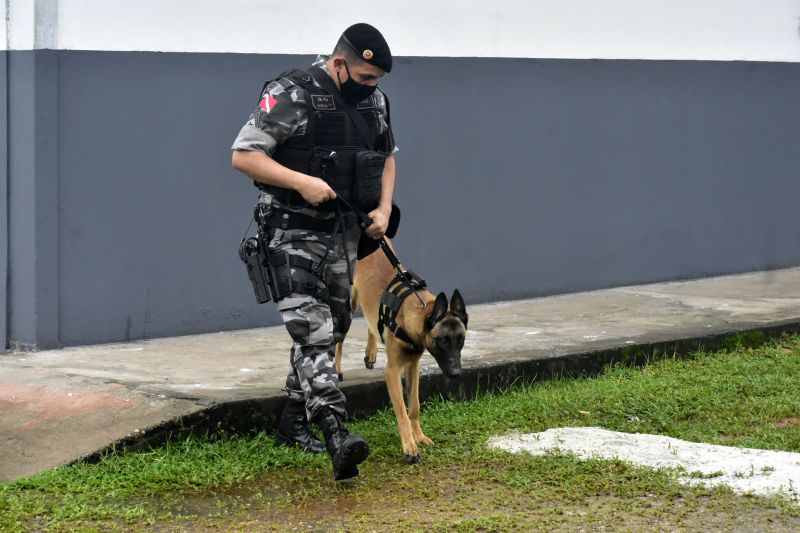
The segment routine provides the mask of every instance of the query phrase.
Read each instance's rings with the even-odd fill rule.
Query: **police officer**
[[[349,434],[342,423],[346,416],[344,395],[339,388],[334,358],[335,343],[343,340],[351,323],[350,292],[359,238],[380,239],[388,228],[395,178],[395,145],[391,129],[387,97],[377,86],[379,79],[392,68],[392,56],[388,45],[378,29],[362,22],[345,29],[330,56],[320,56],[308,71],[291,70],[264,85],[257,106],[233,143],[233,167],[249,176],[262,191],[259,200],[259,222],[266,233],[270,260],[275,272],[278,310],[292,339],[291,368],[284,387],[288,395],[276,435],[279,443],[297,445],[308,452],[329,452],[335,480],[358,476],[358,465],[368,457],[370,447],[362,437]],[[364,168],[377,168],[378,187],[360,178]],[[367,213],[371,223],[361,225],[349,208],[353,207]],[[309,421],[316,423],[325,437],[324,446],[310,430]],[[365,192],[372,190],[373,198],[364,198]]]

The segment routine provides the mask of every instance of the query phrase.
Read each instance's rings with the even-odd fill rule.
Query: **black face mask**
[[[364,100],[373,94],[377,86],[371,86],[357,83],[353,80],[346,62],[344,62],[345,68],[349,77],[345,82],[341,82],[338,70],[337,73],[337,81],[339,81],[340,92],[343,99],[349,104],[354,105]]]

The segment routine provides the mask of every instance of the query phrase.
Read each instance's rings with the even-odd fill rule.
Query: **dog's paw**
[[[375,361],[370,359],[369,357],[365,357],[364,359],[365,367],[368,369],[374,369],[374,367]]]
[[[343,381],[344,377],[343,373],[341,372],[339,372],[338,375],[338,380],[339,382]]]
[[[417,453],[417,455],[414,455],[406,454],[404,452],[403,460],[405,464],[410,465],[416,464],[420,462],[420,457]]]
[[[432,446],[434,445],[434,441],[423,434],[422,434],[418,436],[415,436],[415,442],[420,445],[428,446]]]

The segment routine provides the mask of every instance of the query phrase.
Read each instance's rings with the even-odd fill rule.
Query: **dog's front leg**
[[[385,379],[389,395],[397,418],[398,430],[400,436],[404,457],[404,461],[408,464],[413,464],[419,462],[419,455],[418,448],[413,435],[411,423],[408,416],[403,396],[401,375],[407,363],[401,360],[402,356],[397,354],[387,345],[387,366],[385,372]]]
[[[406,375],[409,405],[408,414],[410,421],[414,440],[417,444],[426,445],[433,445],[434,443],[431,439],[424,435],[420,423],[419,379],[419,372],[421,355],[412,359],[406,368]]]

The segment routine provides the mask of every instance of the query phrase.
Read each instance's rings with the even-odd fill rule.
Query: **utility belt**
[[[254,217],[258,225],[258,230],[255,236],[243,239],[240,244],[239,255],[245,266],[259,304],[273,300],[277,302],[293,293],[309,295],[325,302],[329,302],[330,292],[321,286],[325,267],[324,262],[315,262],[310,259],[281,251],[269,251],[268,244],[276,228],[287,230],[305,230],[330,234],[332,239],[338,225],[343,232],[356,220],[352,217],[343,215],[339,218],[321,219],[261,204],[255,207]]]
[[[261,191],[270,194],[277,202],[290,208],[299,209],[309,205],[299,193],[293,190],[265,184],[253,180],[253,184]],[[333,212],[335,209],[332,205],[329,210],[327,203],[314,207],[321,212]]]
[[[322,219],[273,207],[267,207],[257,206],[256,211],[256,216],[260,226],[270,228],[279,228],[285,230],[292,229],[307,230],[332,234],[336,229],[336,225],[339,220],[335,218]],[[355,219],[349,214],[344,216],[345,224],[349,222],[354,223]]]

